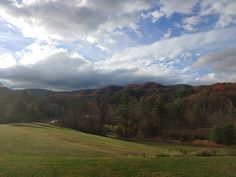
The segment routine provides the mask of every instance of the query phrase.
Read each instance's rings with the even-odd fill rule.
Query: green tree
[[[235,143],[236,143],[236,133],[235,135],[236,130],[235,125],[231,123],[230,124],[226,124],[226,125],[222,127],[216,126],[212,129],[211,130],[209,134],[209,138],[215,142],[219,144],[222,144],[231,145]]]
[[[158,133],[160,125],[160,117],[162,104],[161,103],[159,104],[157,100],[155,103],[155,97],[145,97],[143,98],[142,98],[140,106],[141,114],[139,122],[139,134],[142,136],[154,136]]]
[[[183,102],[181,98],[178,98],[174,99],[171,105],[171,117],[175,124],[175,126],[176,126],[180,127],[183,123],[183,116],[184,110],[184,106]]]
[[[235,135],[235,128],[234,124],[230,123],[230,124],[225,125],[223,129],[224,137],[224,143],[228,145],[231,145],[235,143],[236,136]]]
[[[224,141],[224,133],[222,128],[218,126],[216,126],[210,130],[209,137],[211,140],[219,144],[223,143]]]
[[[155,104],[155,109],[154,107],[155,114],[158,118],[158,120],[159,122],[157,123],[161,124],[161,121],[165,118],[166,114],[165,116],[166,113],[165,102],[163,94],[159,94],[157,98],[157,100]]]
[[[132,118],[132,106],[134,106],[130,104],[129,95],[126,93],[125,93],[121,95],[120,106],[115,122],[116,124],[115,132],[118,136],[125,137],[134,137],[136,134],[136,128],[135,126],[136,120],[133,116]]]

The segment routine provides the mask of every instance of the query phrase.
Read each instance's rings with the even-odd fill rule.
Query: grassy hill
[[[0,125],[0,177],[79,177],[91,176],[98,177],[122,177],[141,176],[145,177],[149,176],[166,177],[185,177],[189,176],[196,177],[205,177],[209,176],[220,177],[232,177],[236,176],[236,158],[228,156],[228,149],[218,148],[208,148],[208,151],[216,152],[217,156],[211,157],[199,157],[195,155],[203,148],[201,147],[193,147],[162,144],[129,142],[116,139],[82,133],[74,130],[52,126],[47,124],[35,123],[28,124],[10,124]]]

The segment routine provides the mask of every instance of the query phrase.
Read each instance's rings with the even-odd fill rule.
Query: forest
[[[188,140],[212,138],[216,143],[231,144],[236,143],[236,129],[234,124],[236,123],[236,83],[219,83],[211,85],[196,86],[184,85],[183,84],[166,86],[157,83],[150,82],[142,84],[132,84],[124,86],[110,86],[98,89],[93,89],[65,92],[57,92],[37,89],[13,90],[1,86],[0,91],[0,123],[39,122],[53,122],[61,126],[71,128],[89,133],[103,135],[113,135],[125,138],[130,138],[159,137],[165,139]]]

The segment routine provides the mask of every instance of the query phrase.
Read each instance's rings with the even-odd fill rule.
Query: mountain
[[[156,136],[180,138],[207,138],[209,129],[215,126],[230,123],[235,123],[236,119],[236,83],[218,83],[211,85],[199,86],[183,85],[185,84],[166,86],[152,82],[141,84],[131,84],[123,86],[119,86],[113,85],[98,89],[92,89],[67,92],[56,92],[38,89],[12,90],[2,87],[0,89],[0,123],[19,122],[33,122],[35,121],[48,122],[55,119],[62,126],[68,127],[91,133],[100,134],[109,133],[124,137],[152,137]]]

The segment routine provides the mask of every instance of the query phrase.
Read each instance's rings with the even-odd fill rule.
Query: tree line
[[[218,143],[229,144],[228,141],[227,125],[234,125],[236,121],[236,84],[230,83],[226,83],[194,87],[187,85],[164,86],[154,83],[146,83],[146,84],[123,86],[125,87],[111,86],[100,89],[69,92],[52,92],[41,90],[27,90],[15,91],[5,88],[0,88],[0,123],[25,122],[41,121],[45,122],[56,120],[59,125],[90,133],[99,134],[111,134],[126,138],[141,137],[155,137],[159,136],[165,138],[185,140],[196,139],[206,139],[210,138]]]

